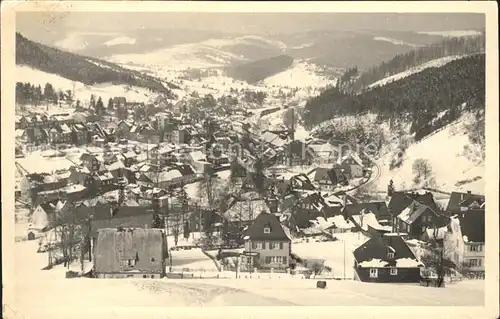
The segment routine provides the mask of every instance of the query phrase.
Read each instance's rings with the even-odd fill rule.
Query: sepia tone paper
[[[303,318],[349,318],[357,316],[407,318],[497,318],[500,314],[498,306],[499,296],[498,197],[498,25],[496,3],[482,2],[353,2],[349,3],[325,2],[220,2],[86,1],[66,1],[60,2],[38,1],[20,2],[13,1],[2,4],[2,146],[2,237],[3,300],[2,309],[4,318],[168,318],[214,318],[266,317]],[[129,291],[119,284],[122,279],[66,279],[64,283],[56,282],[61,296],[58,303],[41,305],[32,292],[28,294],[30,280],[37,280],[35,275],[17,272],[28,261],[16,257],[19,247],[15,240],[15,201],[14,197],[15,165],[14,145],[15,87],[16,78],[15,51],[16,14],[27,11],[37,12],[41,18],[32,24],[34,29],[38,27],[43,31],[45,25],[57,24],[75,12],[105,12],[118,20],[122,11],[129,14],[122,22],[125,29],[130,21],[131,28],[148,19],[147,15],[132,22],[134,14],[155,12],[198,13],[221,13],[220,19],[215,24],[208,20],[187,21],[180,18],[176,21],[160,21],[154,26],[160,28],[166,24],[183,23],[182,28],[203,29],[205,25],[215,31],[226,28],[244,19],[250,26],[251,18],[240,18],[235,14],[260,13],[272,13],[276,15],[276,27],[281,32],[298,28],[304,28],[313,21],[307,19],[308,13],[365,13],[397,14],[403,16],[407,13],[481,13],[485,15],[486,53],[486,126],[485,195],[488,200],[486,211],[486,230],[484,307],[471,307],[453,303],[436,306],[365,306],[363,300],[373,298],[369,295],[340,289],[331,298],[341,298],[343,294],[352,294],[351,299],[359,299],[359,306],[298,306],[285,302],[273,303],[269,294],[245,294],[252,282],[245,279],[224,289],[230,291],[219,304],[241,303],[242,297],[250,307],[218,307],[217,302],[210,304],[204,302],[204,292],[215,289],[202,280],[185,280],[183,294],[199,294],[199,299],[184,307],[164,307],[161,300],[175,299],[180,290],[168,286],[168,279],[157,279],[158,286],[128,285]],[[297,290],[303,300],[318,298],[323,291],[316,288],[315,280],[310,280],[310,288]],[[252,32],[264,33],[273,27],[273,23],[268,20],[267,24],[253,26]],[[134,300],[134,294],[143,289],[149,289],[150,299],[142,292],[138,300],[124,306],[123,300]],[[298,14],[295,22],[280,21],[278,16],[283,13]],[[95,298],[94,294],[107,299],[101,306],[96,306],[85,299],[87,293],[90,300]],[[402,29],[407,25],[409,29],[416,20],[400,18],[398,22]],[[100,280],[109,281],[105,297],[97,287],[104,287],[102,283],[92,283]],[[41,300],[57,300],[54,298],[44,299],[44,293],[51,293],[55,289],[47,287],[46,292],[42,289],[38,292]],[[431,293],[436,294],[432,288],[419,287],[421,294]],[[328,281],[328,292],[336,289],[334,281]],[[343,26],[339,21],[336,28],[351,27],[348,18]],[[84,288],[79,288],[78,280],[86,280]],[[394,284],[393,293],[398,296],[399,285]],[[224,21],[223,13],[236,16]],[[100,21],[102,28],[106,28],[107,22],[105,18]],[[89,23],[80,18],[73,23]],[[364,22],[370,29],[370,19],[366,18]],[[321,22],[328,26],[328,20],[323,18]],[[76,300],[71,295],[78,295],[82,299]],[[88,289],[83,294],[79,289]]]

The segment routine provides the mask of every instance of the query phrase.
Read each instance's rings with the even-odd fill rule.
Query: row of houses
[[[44,127],[36,126],[28,127],[24,129],[16,129],[15,134],[16,140],[26,145],[37,145],[50,144],[55,145],[59,144],[78,145],[84,145],[90,143],[93,137],[102,134],[92,125],[80,122],[66,123],[54,122]]]

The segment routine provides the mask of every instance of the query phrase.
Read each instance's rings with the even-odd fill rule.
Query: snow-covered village
[[[332,27],[325,31],[277,30],[269,34],[248,29],[220,31],[196,29],[192,16],[176,29],[152,22],[170,20],[139,15],[80,24],[92,16],[74,12],[47,29],[34,27],[35,11],[17,14],[15,89],[15,244],[16,300],[27,307],[15,311],[26,318],[41,318],[55,310],[47,305],[70,307],[135,306],[483,306],[485,301],[485,44],[484,19],[454,17],[458,24],[438,32],[442,18],[422,18],[421,29],[402,31],[398,27],[367,31],[353,28],[358,17],[339,18],[350,31],[339,31]],[[238,17],[237,23],[259,23],[253,18]],[[105,21],[115,29],[101,27]],[[132,20],[130,28],[119,29]]]

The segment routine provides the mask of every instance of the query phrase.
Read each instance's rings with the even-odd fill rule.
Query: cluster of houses
[[[109,125],[73,115],[40,115],[19,118],[15,125],[20,139],[25,144],[93,144],[98,151],[88,151],[82,154],[70,169],[41,174],[24,173],[16,198],[31,203],[33,210],[31,231],[46,231],[57,226],[55,216],[68,216],[64,220],[78,224],[88,236],[88,258],[94,260],[94,275],[98,277],[126,277],[157,278],[165,275],[169,246],[166,239],[172,230],[167,226],[163,229],[155,228],[156,204],[163,213],[175,204],[174,191],[192,183],[204,182],[206,177],[221,171],[229,171],[233,185],[230,192],[218,195],[216,208],[209,199],[195,201],[189,197],[184,223],[193,231],[218,231],[222,241],[245,248],[239,258],[242,269],[264,268],[282,271],[295,267],[299,262],[293,252],[293,238],[325,235],[332,240],[340,232],[360,232],[371,238],[353,252],[356,280],[377,282],[419,282],[422,265],[411,244],[438,241],[446,248],[446,255],[458,269],[484,274],[484,196],[467,193],[452,193],[447,209],[441,209],[435,202],[432,193],[392,192],[387,200],[361,203],[344,193],[333,192],[355,179],[365,178],[370,172],[370,162],[360,154],[340,152],[338,147],[321,140],[295,140],[292,132],[286,129],[251,133],[247,124],[237,130],[238,123],[222,118],[196,123],[187,117],[165,111],[143,121],[125,120]],[[260,173],[257,167],[259,162],[266,167],[283,167],[287,169],[262,175],[260,190],[256,185],[255,176]],[[288,173],[288,168],[313,167],[301,173]],[[232,147],[245,140],[247,144],[242,152]],[[128,104],[123,100],[115,100],[115,104]],[[323,226],[318,228],[318,220],[324,220]],[[139,148],[140,142],[147,143],[145,148]]]

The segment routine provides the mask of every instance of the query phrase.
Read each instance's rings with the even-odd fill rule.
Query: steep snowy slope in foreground
[[[457,190],[465,191],[469,190],[477,193],[484,194],[484,189],[485,185],[484,181],[485,167],[484,162],[470,159],[465,155],[464,148],[471,147],[467,133],[463,127],[464,123],[471,121],[470,116],[465,115],[453,124],[450,125],[417,143],[410,146],[405,152],[403,165],[399,168],[392,170],[388,169],[393,154],[388,154],[379,159],[377,163],[381,169],[381,175],[376,184],[380,190],[386,190],[389,180],[393,179],[396,189],[409,189],[419,185],[414,185],[412,180],[414,176],[412,168],[413,164],[416,159],[423,159],[429,161],[436,184],[434,188],[449,192]]]

